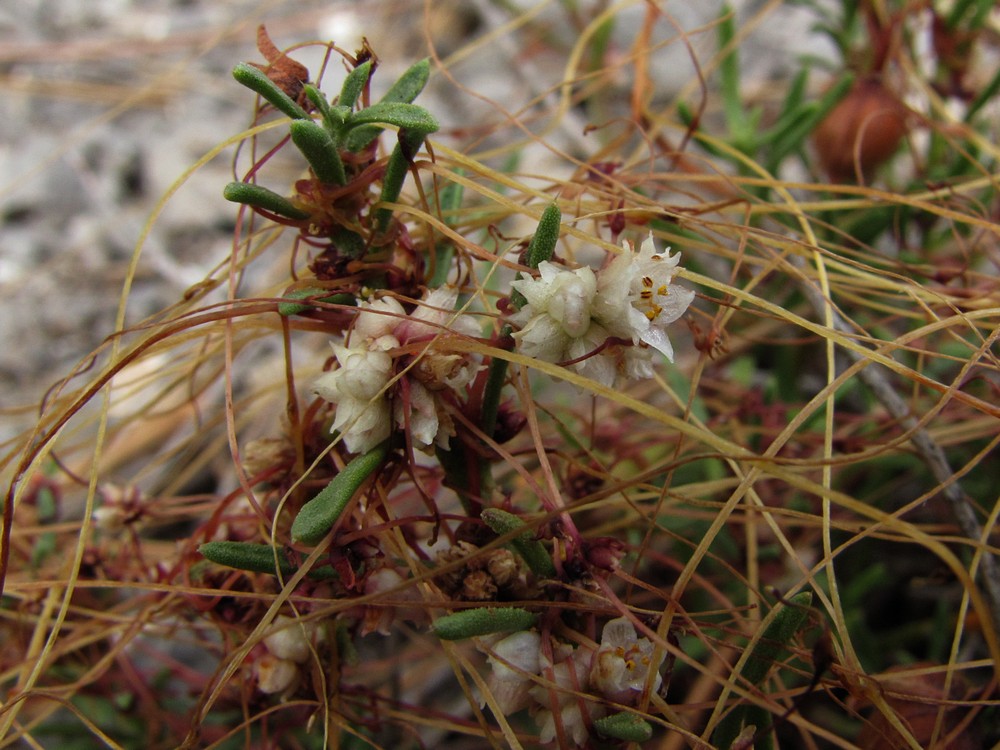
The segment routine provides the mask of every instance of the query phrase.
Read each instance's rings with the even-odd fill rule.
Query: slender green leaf
[[[616,739],[634,742],[644,742],[650,739],[653,733],[652,726],[639,715],[628,711],[624,711],[594,720],[594,727],[602,735]]]
[[[502,389],[505,382],[508,365],[507,360],[495,356],[490,363],[487,381],[483,391],[481,414],[481,428],[488,437],[494,437]],[[501,329],[501,338],[509,337],[513,329],[508,324]]]
[[[321,115],[328,131],[336,139],[342,131],[346,117],[351,112],[349,108],[339,106],[331,106],[326,100],[324,94],[310,84],[305,84],[304,89],[307,96]]]
[[[735,38],[736,14],[731,6],[723,5],[717,27],[719,50],[728,50],[720,65],[720,86],[726,123],[734,146],[742,150],[752,133],[748,128],[740,93],[740,67],[738,49],[733,43]]]
[[[372,64],[372,60],[367,60],[350,72],[344,81],[340,95],[337,101],[338,105],[352,109],[355,105],[369,78],[371,72]]]
[[[429,79],[430,71],[430,58],[425,58],[407,69],[380,100],[380,103],[390,103],[394,102],[405,103],[411,103],[421,92]]]
[[[268,544],[233,541],[215,541],[199,545],[199,552],[207,559],[215,563],[236,569],[273,575],[278,572],[285,576],[293,574],[296,569],[288,560],[285,553]]]
[[[317,303],[322,303],[355,306],[357,302],[354,294],[344,293],[327,294],[327,290],[312,287],[295,290],[287,294],[284,299],[297,301],[280,302],[278,306],[278,313],[283,316],[295,315],[314,309]],[[315,303],[299,301],[310,298],[315,298]]]
[[[199,552],[211,562],[235,569],[274,575],[279,573],[286,578],[292,575],[299,569],[290,563],[284,552],[268,544],[232,541],[216,541],[199,545]],[[331,566],[326,565],[309,572],[308,577],[318,580],[328,580],[339,576]]]
[[[761,687],[772,667],[783,658],[791,641],[807,619],[812,600],[812,592],[801,592],[790,599],[787,605],[779,605],[743,665],[740,675],[741,680],[757,688]],[[744,726],[750,723],[749,717],[753,716],[758,730],[770,724],[770,715],[761,723],[760,712],[750,712],[750,706],[744,704],[736,707],[720,721],[713,734],[713,744],[722,750],[728,750]]]
[[[846,74],[824,93],[818,102],[805,105],[801,108],[796,119],[786,122],[781,127],[777,125],[760,139],[770,145],[767,164],[770,171],[774,171],[786,156],[802,147],[806,139],[833,108],[848,93],[854,82],[854,75]]]
[[[425,135],[436,131],[440,128],[435,118],[424,108],[414,104],[391,102],[381,102],[354,113],[348,118],[347,127],[352,129],[357,126],[377,123],[392,125],[398,128],[419,131]]]
[[[309,119],[310,115],[298,104],[286,94],[258,68],[248,63],[238,63],[233,70],[233,77],[240,83],[258,94],[280,111],[293,119]]]
[[[424,141],[424,133],[420,131],[413,131],[405,129],[399,131],[397,144],[389,158],[383,178],[379,201],[384,202],[395,202],[399,197],[407,173],[415,155]],[[380,231],[384,231],[388,226],[391,215],[391,209],[385,208],[379,208],[376,212],[376,225]]]
[[[345,171],[335,143],[327,129],[311,120],[299,120],[291,122],[290,131],[292,140],[306,158],[320,182],[329,185],[345,185],[347,180]]]
[[[518,553],[536,575],[547,578],[555,577],[556,572],[551,555],[519,517],[515,515],[497,508],[488,508],[483,510],[481,516],[483,521],[496,533],[502,536],[522,529],[526,530],[512,539],[512,544]]]
[[[561,214],[557,205],[553,202],[544,210],[535,233],[530,242],[526,254],[526,263],[529,267],[537,269],[541,262],[550,260],[554,252],[559,238],[561,222]]]
[[[537,620],[538,615],[519,608],[507,607],[489,607],[461,611],[439,618],[433,622],[432,627],[435,634],[443,640],[457,640],[503,632],[523,631],[533,626]]]
[[[231,182],[224,188],[223,195],[229,201],[243,204],[268,211],[291,219],[300,220],[308,219],[311,214],[299,208],[288,199],[264,187],[248,183],[238,182]]]
[[[320,493],[302,507],[292,524],[291,535],[295,542],[311,545],[319,543],[331,529],[356,493],[364,483],[383,463],[389,452],[388,440],[364,454],[357,456],[342,469]]]

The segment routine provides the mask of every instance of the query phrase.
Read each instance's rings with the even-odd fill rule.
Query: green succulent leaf
[[[309,219],[310,214],[298,207],[287,198],[261,186],[242,182],[231,182],[224,188],[223,195],[226,200],[265,210],[295,220]]]
[[[761,687],[772,667],[783,658],[791,641],[807,619],[813,593],[806,591],[791,597],[787,604],[780,604],[744,663],[740,676],[742,680],[756,687]],[[753,722],[758,728],[768,726],[771,720],[766,711],[751,705],[738,705],[720,721],[713,734],[713,744],[724,750],[728,750],[743,728]],[[761,738],[760,748],[771,747],[770,735]]]
[[[342,88],[338,101],[338,105],[353,109],[371,74],[372,60],[368,60],[353,69],[345,79]]]
[[[389,103],[393,102],[410,103],[420,94],[429,79],[430,71],[430,61],[428,57],[410,66],[390,88],[386,94],[380,99],[380,103]]]
[[[326,126],[332,137],[338,137],[343,128],[346,117],[351,111],[348,107],[334,106],[327,102],[323,93],[309,83],[303,87],[306,95],[321,115]]]
[[[248,63],[238,63],[234,68],[232,73],[235,80],[258,94],[277,109],[293,119],[309,119],[310,115],[298,104],[286,94],[258,68]]]
[[[526,254],[526,262],[529,267],[537,269],[541,262],[550,260],[553,255],[559,238],[561,221],[561,214],[557,205],[553,202],[544,210],[535,233],[530,242]]]
[[[649,740],[652,736],[653,731],[651,725],[637,714],[628,711],[624,711],[594,720],[593,724],[596,730],[606,737],[633,742],[643,742]]]
[[[297,315],[315,308],[316,304],[309,302],[303,302],[297,301],[313,298],[316,303],[321,303],[356,306],[357,300],[353,294],[343,293],[328,294],[324,289],[311,287],[295,290],[287,294],[284,299],[291,301],[278,303],[278,313],[283,316]]]
[[[429,77],[430,71],[430,60],[426,58],[412,66],[400,77],[380,100],[379,104],[394,103],[410,103],[417,97],[424,87]],[[346,145],[351,152],[358,152],[367,147],[382,132],[383,128],[376,125],[364,125],[351,130],[348,136]]]
[[[369,107],[354,113],[350,117],[346,126],[352,129],[357,126],[379,123],[396,126],[401,129],[406,129],[420,132],[425,135],[439,130],[439,125],[435,118],[424,108],[414,104],[397,102],[380,102]]]
[[[329,185],[345,185],[347,180],[345,170],[336,145],[328,130],[312,120],[296,120],[290,124],[291,139],[306,158],[320,182]]]
[[[536,575],[548,578],[554,577],[556,573],[552,557],[546,549],[519,517],[506,511],[495,508],[488,508],[483,510],[481,516],[483,521],[496,533],[501,536],[523,529],[524,531],[512,539],[512,544],[517,552],[521,556]]]
[[[328,533],[362,485],[383,463],[389,452],[388,440],[371,450],[352,459],[330,482],[323,490],[301,508],[292,525],[291,534],[295,542],[310,545],[318,544]]]
[[[403,129],[399,131],[397,144],[389,158],[383,178],[382,189],[380,195],[380,202],[394,202],[398,199],[410,165],[424,140],[424,132]],[[380,231],[384,231],[387,227],[391,216],[391,209],[381,208],[376,211],[376,224]]]
[[[202,544],[198,548],[200,553],[211,562],[235,569],[274,575],[280,573],[284,578],[292,575],[299,569],[290,563],[284,552],[268,544],[232,541],[216,541]],[[324,580],[337,577],[337,573],[328,565],[309,572],[309,578]]]
[[[533,626],[538,619],[538,615],[519,608],[495,607],[484,607],[475,609],[465,610],[441,617],[433,622],[432,627],[435,634],[443,640],[457,640],[503,632],[523,631]]]

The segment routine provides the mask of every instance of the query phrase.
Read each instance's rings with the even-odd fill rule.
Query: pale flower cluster
[[[596,272],[587,266],[570,271],[546,260],[539,264],[537,278],[523,278],[513,282],[513,286],[527,301],[510,320],[521,328],[514,335],[522,354],[553,363],[565,363],[575,371],[610,388],[618,378],[633,379],[649,378],[653,375],[652,360],[655,351],[673,362],[673,349],[665,329],[685,312],[694,298],[693,291],[671,284],[678,270],[680,254],[658,253],[651,233],[637,252],[626,242],[624,250],[610,264]]]
[[[345,445],[351,452],[364,453],[387,439],[395,427],[407,428],[416,448],[427,449],[436,444],[447,445],[447,438],[454,434],[454,425],[444,406],[442,395],[445,390],[457,391],[469,385],[480,367],[467,355],[438,351],[434,345],[434,338],[445,333],[476,337],[481,334],[478,325],[468,316],[454,314],[458,293],[455,289],[441,288],[430,293],[409,316],[398,301],[391,297],[362,302],[348,341],[332,344],[338,367],[315,380],[313,389],[316,394],[337,406],[332,429],[342,434]],[[427,341],[427,346],[401,367],[399,360],[401,346]]]
[[[551,742],[561,735],[575,746],[584,745],[589,736],[591,723],[609,713],[600,699],[626,705],[637,705],[648,681],[652,692],[658,691],[663,683],[659,670],[666,654],[655,657],[653,642],[638,636],[632,623],[626,618],[617,618],[605,624],[600,645],[596,649],[553,642],[550,657],[542,647],[542,635],[533,631],[518,632],[495,641],[485,647],[491,670],[487,684],[496,709],[506,715],[528,708],[534,716],[542,744]]]
[[[284,615],[279,615],[275,620],[272,632],[263,639],[262,648],[252,661],[252,667],[258,690],[267,694],[281,693],[293,687],[299,676],[302,664],[306,662],[316,645],[323,641],[323,634],[313,622],[301,622]]]

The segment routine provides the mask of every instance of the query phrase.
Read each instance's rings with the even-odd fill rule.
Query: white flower
[[[299,666],[293,661],[280,658],[265,650],[253,663],[253,673],[256,678],[258,690],[266,694],[273,694],[283,692],[291,687],[299,675]]]
[[[569,702],[559,707],[559,719],[564,735],[576,746],[584,745],[589,736],[589,731],[579,702]],[[551,710],[543,709],[536,717],[536,723],[540,725],[539,740],[543,745],[555,741],[558,737],[555,714]],[[591,711],[588,711],[591,721],[596,718]]]
[[[371,351],[365,348],[349,348],[335,344],[331,344],[340,367],[319,377],[313,385],[313,391],[326,400],[338,404],[332,428],[342,433],[345,444],[350,452],[361,453],[367,452],[389,437],[391,430],[391,409],[384,392],[392,373],[392,359],[385,351]]]
[[[673,350],[664,328],[681,316],[695,296],[692,291],[671,285],[681,256],[657,253],[651,233],[637,254],[627,243],[624,252],[596,274],[588,266],[574,270],[562,269],[546,260],[538,265],[538,278],[521,278],[512,283],[513,288],[523,295],[526,302],[510,320],[522,328],[514,334],[522,354],[553,363],[569,362],[573,370],[610,387],[618,376],[628,379],[648,378],[653,374],[650,347],[673,361]],[[610,338],[633,344],[623,348]]]
[[[613,336],[632,339],[635,344],[644,343],[659,351],[673,362],[673,349],[664,329],[684,313],[694,298],[693,291],[670,285],[678,269],[680,254],[673,255],[657,253],[651,232],[636,254],[626,247],[626,252],[616,257],[609,266],[600,273],[598,294],[594,306],[594,315]]]
[[[583,647],[572,649],[567,643],[553,648],[553,656],[561,661],[553,664],[543,654],[540,675],[555,684],[555,688],[539,684],[530,689],[530,695],[540,704],[541,710],[535,715],[535,721],[540,730],[539,739],[543,744],[558,738],[557,721],[564,736],[577,746],[585,743],[589,736],[588,725],[594,719],[603,715],[603,709],[592,701],[585,700],[577,694],[587,691],[589,666],[593,652]]]
[[[529,693],[532,683],[531,676],[537,675],[541,666],[541,636],[535,632],[521,631],[506,637],[494,644],[488,653],[487,659],[492,668],[488,681],[489,690],[496,702],[497,706],[506,716],[531,705]],[[484,699],[480,705],[486,705]]]
[[[625,617],[610,620],[604,627],[601,644],[594,658],[590,674],[591,686],[609,699],[620,703],[634,704],[641,695],[651,671],[655,673],[651,687],[654,692],[660,688],[663,680],[658,670],[666,654],[662,654],[654,664],[654,644],[646,638],[638,638],[633,624]]]
[[[347,449],[355,453],[367,452],[390,436],[394,427],[408,428],[416,447],[425,450],[436,443],[444,445],[455,430],[441,396],[443,390],[462,390],[471,383],[480,368],[468,355],[437,350],[433,344],[434,337],[440,335],[478,336],[481,332],[478,325],[468,316],[454,314],[458,293],[456,289],[438,289],[428,294],[425,300],[408,316],[400,303],[392,297],[362,303],[347,344],[332,344],[339,368],[320,376],[313,386],[314,393],[337,406],[332,429],[341,432]],[[412,367],[396,366],[393,356],[401,356],[398,349],[422,340],[428,341],[427,347],[416,354]],[[396,372],[402,372],[399,384],[392,382]]]
[[[394,405],[394,415],[396,423],[402,427],[407,427],[417,447],[426,448],[437,442],[446,447],[448,438],[454,433],[454,428],[450,418],[440,408],[430,391],[415,379],[409,379],[406,386],[407,399],[397,398]],[[448,426],[442,430],[442,416]]]
[[[445,333],[454,333],[472,337],[479,336],[481,332],[479,326],[467,315],[456,315],[454,309],[458,296],[458,290],[452,287],[444,287],[429,292],[427,296],[408,318],[401,322],[395,333],[401,341],[405,341]]]
[[[575,371],[608,386],[613,384],[616,372],[614,363],[599,356],[587,356],[602,345],[608,337],[607,331],[595,322],[592,313],[599,280],[589,267],[572,270],[560,270],[557,265],[544,261],[538,265],[539,277],[515,280],[512,285],[528,301],[511,320],[523,327],[514,334],[522,354],[554,363],[578,360],[569,366]]]
[[[303,623],[284,615],[279,615],[274,622],[274,632],[264,638],[263,643],[271,654],[278,658],[297,663],[303,663],[308,659],[311,652],[310,645],[315,639],[317,631],[316,624],[312,622]]]
[[[351,347],[362,347],[372,349],[386,350],[399,346],[399,341],[394,335],[394,331],[406,318],[406,314],[400,303],[391,296],[372,301],[359,303],[359,312],[351,334]]]
[[[591,325],[591,309],[597,289],[597,277],[588,266],[574,270],[561,270],[553,263],[544,260],[538,265],[539,277],[520,279],[513,282],[512,286],[526,298],[526,304],[513,319],[517,323],[526,322],[515,337],[521,339],[523,353],[548,361],[561,361],[557,357],[564,359],[572,340],[584,336]]]

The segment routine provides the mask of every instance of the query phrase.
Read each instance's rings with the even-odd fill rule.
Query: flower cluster
[[[252,662],[252,670],[259,690],[265,694],[283,693],[294,685],[300,674],[301,665],[307,661],[315,646],[323,640],[323,632],[312,622],[303,623],[284,615],[279,615],[275,620],[272,632],[263,639],[262,647],[255,652]]]
[[[673,361],[673,349],[664,328],[683,314],[694,298],[694,292],[671,283],[678,270],[680,254],[657,253],[651,233],[637,253],[626,242],[625,251],[597,273],[587,266],[572,270],[564,269],[546,260],[538,265],[538,278],[525,278],[514,281],[513,286],[527,301],[510,320],[521,327],[514,335],[523,354],[553,363],[568,363],[574,371],[610,387],[619,378],[636,379],[652,377],[653,350]]]
[[[605,624],[600,645],[596,649],[583,646],[575,648],[565,643],[553,643],[550,649],[542,649],[542,635],[533,631],[518,632],[493,642],[487,649],[487,658],[492,670],[487,684],[497,709],[507,715],[523,709],[530,709],[540,730],[540,741],[547,744],[561,735],[576,746],[584,744],[589,736],[591,723],[609,712],[600,699],[626,705],[637,705],[648,681],[653,692],[658,691],[663,681],[659,672],[665,653],[654,659],[654,645],[648,639],[638,637],[633,625],[627,618],[617,618]],[[579,697],[586,692],[593,698]]]
[[[447,445],[447,438],[454,434],[454,426],[445,406],[445,391],[459,391],[470,384],[480,367],[468,356],[439,350],[434,342],[442,333],[469,336],[480,336],[479,327],[470,317],[453,313],[458,294],[456,290],[443,288],[430,292],[409,316],[397,299],[390,297],[360,303],[357,317],[348,341],[332,345],[338,368],[319,377],[312,387],[317,395],[337,405],[332,429],[341,433],[349,451],[364,453],[388,438],[395,426],[407,429],[416,447],[426,449],[435,444]],[[415,352],[407,344],[427,343]]]

